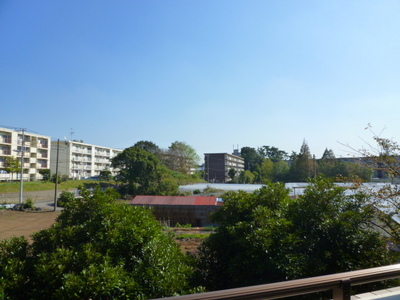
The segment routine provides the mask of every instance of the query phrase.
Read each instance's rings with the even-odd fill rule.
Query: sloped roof
[[[153,196],[137,195],[131,202],[131,204],[135,205],[195,205],[222,206],[223,204],[222,199],[214,196]]]

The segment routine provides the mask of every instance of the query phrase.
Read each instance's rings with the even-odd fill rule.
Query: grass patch
[[[38,182],[24,182],[23,187],[25,191],[37,191],[52,190],[55,188],[55,184],[51,182],[36,181]],[[58,190],[67,190],[77,188],[85,184],[91,183],[91,182],[95,183],[99,183],[99,181],[83,180],[69,180],[71,181],[62,182],[58,184]],[[0,183],[0,193],[12,193],[19,192],[20,186],[20,182],[7,183],[9,182]]]
[[[209,237],[211,235],[209,234],[191,234],[187,233],[189,234],[181,234],[176,237],[176,239],[180,240],[183,239],[205,239]]]
[[[181,172],[171,171],[171,174],[174,179],[177,183],[179,185],[186,185],[190,184],[201,183],[206,182],[197,174],[182,174]]]

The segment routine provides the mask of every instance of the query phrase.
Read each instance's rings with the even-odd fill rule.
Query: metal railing
[[[350,300],[351,296],[351,286],[380,281],[400,277],[400,264],[392,265],[360,270],[328,275],[307,278],[261,285],[223,290],[196,294],[172,297],[162,298],[164,300],[199,300],[244,299],[248,300],[261,299],[276,299],[319,292],[332,290],[334,300]]]

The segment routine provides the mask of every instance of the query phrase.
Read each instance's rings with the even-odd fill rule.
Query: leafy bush
[[[67,203],[69,203],[73,200],[75,199],[75,194],[72,192],[66,191],[62,191],[60,195],[57,200],[57,205],[63,207],[67,205]]]
[[[214,234],[204,241],[200,248],[198,265],[199,269],[199,279],[210,290],[232,288],[342,272],[385,265],[396,262],[398,255],[387,249],[386,241],[377,233],[371,230],[370,226],[375,217],[374,210],[367,205],[368,196],[362,192],[346,196],[345,189],[334,185],[332,181],[320,178],[311,181],[304,194],[297,199],[291,199],[284,183],[270,184],[252,193],[241,191],[224,193],[224,206],[211,216],[212,221],[219,224]]]
[[[51,174],[50,169],[39,169],[39,174],[43,175],[42,176],[42,180],[45,181],[49,181],[51,176]]]
[[[176,222],[175,227],[180,228],[191,228],[192,226],[192,224],[183,224],[177,223]]]
[[[212,194],[219,193],[223,192],[223,191],[212,187],[208,185],[207,186],[203,191],[203,193],[208,194]]]
[[[29,197],[26,202],[25,204],[24,202],[23,209],[33,209],[35,208],[33,199]]]
[[[199,289],[192,290],[189,281],[193,269],[173,239],[173,235],[164,233],[162,227],[148,209],[117,203],[111,194],[97,190],[92,194],[82,191],[83,199],[71,199],[52,227],[34,234],[31,247],[24,238],[14,238],[9,241],[0,242],[0,295],[6,299],[141,299],[156,298],[188,293]]]

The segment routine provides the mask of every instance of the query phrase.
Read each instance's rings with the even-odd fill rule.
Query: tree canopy
[[[161,163],[161,162],[157,156],[137,146],[133,146],[126,149],[122,152],[112,159],[112,167],[119,169],[116,179],[126,185],[127,192],[135,195],[140,194],[154,195],[157,194],[176,194],[178,190],[178,185],[171,180],[168,180],[169,174],[167,169]]]
[[[159,155],[161,151],[161,149],[154,143],[150,141],[139,141],[133,145],[140,148],[141,148],[153,154]]]
[[[272,146],[265,146],[265,145],[259,148],[258,147],[258,152],[262,157],[270,159],[271,161],[275,163],[280,161],[285,160],[289,157],[288,156],[287,152],[284,151]]]
[[[20,159],[12,156],[10,157],[6,157],[5,165],[4,170],[9,173],[11,174],[11,180],[13,180],[13,175],[21,171],[21,168]]]
[[[270,184],[250,194],[243,192],[229,192],[223,195],[224,207],[213,215],[213,221],[221,225],[202,245],[199,256],[199,279],[207,288],[214,290],[267,283],[353,270],[388,264],[395,262],[395,256],[387,249],[385,241],[379,234],[371,230],[370,223],[374,216],[373,211],[366,203],[368,197],[362,193],[356,193],[347,197],[343,188],[335,186],[332,181],[325,179],[316,179],[311,181],[304,194],[297,199],[291,199],[283,183]]]
[[[245,170],[249,170],[253,172],[257,170],[257,166],[261,164],[263,160],[263,157],[259,154],[255,148],[249,147],[242,147],[241,150],[241,157],[243,157],[245,161]]]
[[[358,150],[353,148],[349,147],[355,153],[360,156],[365,157],[365,164],[376,172],[380,180],[386,180],[386,184],[381,185],[379,189],[373,190],[366,188],[366,192],[372,194],[372,199],[371,203],[380,211],[378,226],[389,236],[391,241],[396,245],[400,245],[400,224],[395,220],[399,220],[400,214],[400,189],[399,185],[400,171],[400,145],[392,139],[383,137],[374,133],[370,125],[365,129],[370,129],[374,143],[367,143],[366,146]],[[359,182],[355,181],[356,188],[364,188]]]
[[[165,165],[171,170],[180,172],[184,174],[188,174],[192,168],[195,168],[198,164],[200,159],[196,152],[194,148],[187,144],[183,142],[175,141],[170,146],[163,154],[164,160]]]
[[[69,201],[53,226],[34,235],[32,246],[23,237],[0,241],[0,298],[9,299],[142,299],[163,297],[190,292],[189,279],[193,270],[171,236],[163,232],[163,228],[155,219],[151,211],[145,208],[116,203],[111,193],[98,191],[91,195],[84,192],[84,198]]]

